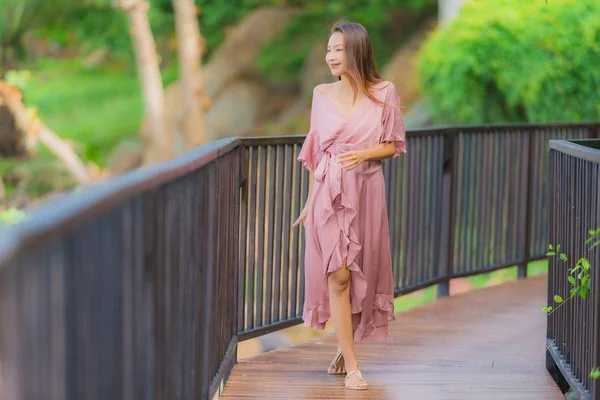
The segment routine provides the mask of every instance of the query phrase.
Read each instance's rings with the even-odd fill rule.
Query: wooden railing
[[[559,371],[580,400],[600,400],[600,381],[593,378],[592,371],[600,367],[600,254],[600,248],[594,245],[597,238],[586,244],[587,237],[593,237],[600,226],[600,140],[578,141],[555,140],[550,142],[549,164],[549,242],[557,255],[550,258],[548,279],[548,302],[555,309],[548,315],[547,332],[548,347],[547,368],[554,374]],[[578,287],[584,290],[571,297],[571,290]],[[554,295],[559,295],[564,302],[558,304],[554,299]],[[566,262],[559,257],[561,253],[566,254]],[[587,261],[579,262],[584,257]],[[578,270],[571,272],[578,265]]]
[[[0,359],[3,399],[113,399],[212,398],[221,388],[235,362],[237,341],[299,323],[304,295],[302,228],[290,228],[307,196],[307,172],[295,161],[304,138],[299,137],[226,139],[202,147],[163,165],[140,170],[53,201],[36,210],[28,221],[0,233]],[[438,294],[447,296],[449,279],[519,265],[520,276],[525,276],[528,261],[543,257],[547,248],[546,151],[548,139],[597,137],[598,124],[567,124],[437,128],[408,132],[408,155],[384,162],[396,295],[439,284]]]

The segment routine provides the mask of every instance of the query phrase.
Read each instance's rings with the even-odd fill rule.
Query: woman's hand
[[[307,202],[301,212],[297,220],[293,223],[292,227],[296,227],[297,226],[301,223],[305,223],[304,222],[308,213],[308,209],[310,208],[311,204],[311,202]]]
[[[360,150],[358,151],[353,151],[347,152],[342,154],[337,157],[338,162],[342,165],[343,170],[348,171],[354,169],[367,160],[365,152]]]

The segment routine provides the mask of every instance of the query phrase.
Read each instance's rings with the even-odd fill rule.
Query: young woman
[[[331,318],[338,341],[338,348],[327,373],[345,375],[345,388],[361,390],[368,389],[360,371],[353,344],[369,339],[387,339],[388,321],[394,319],[394,288],[389,241],[388,220],[381,160],[405,153],[405,130],[397,93],[393,84],[380,78],[375,66],[370,39],[364,27],[358,23],[342,22],[333,26],[327,47],[326,61],[338,81],[317,86],[313,92],[311,126],[298,158],[310,173],[310,187],[307,202],[294,226],[303,223],[305,228],[305,300],[303,312],[304,325],[323,330],[326,322]]]

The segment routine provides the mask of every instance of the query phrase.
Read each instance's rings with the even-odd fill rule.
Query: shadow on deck
[[[564,398],[545,368],[545,350],[546,316],[540,309],[545,305],[547,288],[546,276],[524,279],[441,299],[430,304],[397,314],[390,326],[389,339],[385,342],[370,342],[357,346],[363,374],[370,384],[368,392],[354,392],[343,389],[343,377],[327,375],[325,371],[335,351],[336,345],[332,335],[295,346],[263,354],[240,362],[235,366],[222,394],[223,399],[338,399],[342,398],[381,399],[503,399],[551,400]]]

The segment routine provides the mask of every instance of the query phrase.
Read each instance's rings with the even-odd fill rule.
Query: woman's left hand
[[[366,160],[364,152],[360,151],[350,151],[345,153],[338,156],[337,158],[338,162],[342,165],[343,170],[348,171],[353,169],[357,167]]]

